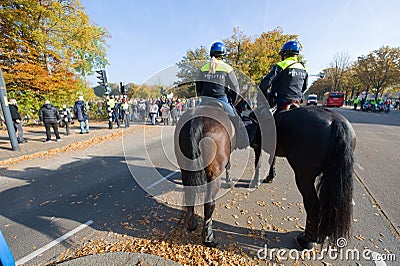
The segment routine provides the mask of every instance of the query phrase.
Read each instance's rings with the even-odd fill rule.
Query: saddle
[[[278,104],[277,108],[277,112],[289,110],[300,107],[300,101],[298,100],[291,100],[286,102],[280,103]]]
[[[205,106],[214,107],[222,109],[229,119],[231,123],[232,127],[232,132],[234,132],[233,145],[234,149],[237,148],[242,149],[246,148],[249,144],[248,134],[246,134],[247,128],[248,127],[244,128],[242,121],[240,121],[242,117],[238,116],[240,115],[234,116],[230,116],[226,111],[223,104],[217,99],[209,97],[203,97],[200,106]]]

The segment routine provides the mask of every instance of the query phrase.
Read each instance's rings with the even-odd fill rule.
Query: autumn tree
[[[375,98],[377,98],[386,89],[391,86],[395,86],[399,84],[400,68],[400,48],[392,48],[385,46],[379,49],[372,52],[365,56],[359,56],[356,68],[357,75],[359,79],[362,83],[366,89],[367,96],[370,89],[374,92]]]
[[[79,0],[65,0],[61,1],[49,0],[36,1],[24,0],[16,1],[3,0],[0,5],[0,40],[2,44],[0,51],[0,66],[3,70],[7,88],[11,97],[16,97],[19,101],[20,105],[29,104],[30,114],[35,113],[39,108],[45,98],[58,105],[70,102],[76,99],[77,94],[84,94],[88,97],[93,97],[94,93],[87,93],[85,78],[94,68],[107,63],[105,59],[105,42],[108,35],[106,30],[91,24]],[[31,96],[35,99],[25,99]]]
[[[326,78],[332,83],[331,87],[333,91],[343,91],[343,85],[342,87],[344,81],[345,73],[350,64],[350,57],[348,54],[344,53],[339,53],[334,56],[334,60],[330,63],[329,68],[325,71],[326,73]]]

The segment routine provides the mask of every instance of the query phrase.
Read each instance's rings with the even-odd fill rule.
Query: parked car
[[[317,105],[317,95],[313,94],[309,94],[311,95],[308,95],[306,103],[307,106],[312,105],[318,106]]]

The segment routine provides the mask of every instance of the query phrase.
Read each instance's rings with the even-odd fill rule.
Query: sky
[[[107,28],[112,37],[108,40],[107,59],[110,64],[106,67],[108,83],[129,83],[142,84],[164,69],[173,66],[185,56],[187,50],[198,48],[202,45],[209,49],[212,43],[231,36],[235,27],[239,27],[247,36],[258,36],[262,33],[281,27],[284,34],[297,34],[303,47],[301,52],[305,58],[309,75],[318,74],[334,60],[335,55],[343,53],[349,55],[351,61],[355,61],[358,56],[365,55],[383,46],[400,47],[400,21],[397,14],[400,9],[400,0],[339,0],[333,1],[301,0],[250,0],[246,1],[234,0],[205,0],[199,1],[185,0],[80,0],[93,24]],[[98,84],[95,75],[88,78],[93,86]]]

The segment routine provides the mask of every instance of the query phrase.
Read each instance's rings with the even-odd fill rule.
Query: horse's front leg
[[[253,147],[255,155],[255,164],[254,162],[255,171],[254,176],[252,180],[249,185],[249,188],[258,188],[261,183],[259,171],[260,169],[261,148],[261,146],[259,145],[255,145],[251,147]]]
[[[271,164],[269,171],[269,172],[266,179],[265,180],[266,183],[272,183],[272,182],[276,175],[275,164],[275,157],[274,157]]]
[[[227,185],[231,187],[233,186],[233,182],[230,170],[231,165],[229,160],[225,168],[226,170],[226,181]]]
[[[213,247],[217,246],[218,242],[213,232],[212,223],[212,215],[214,211],[215,207],[215,198],[218,191],[220,187],[220,178],[218,178],[207,184],[208,187],[207,192],[206,198],[206,202],[204,205],[204,227],[203,232],[204,240],[204,244],[209,247]]]

